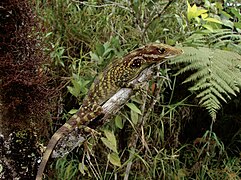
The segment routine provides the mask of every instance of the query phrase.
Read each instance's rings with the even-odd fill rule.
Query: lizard
[[[111,63],[105,68],[103,72],[96,77],[83,101],[81,106],[75,115],[74,115],[63,125],[57,130],[51,138],[47,146],[37,172],[36,180],[41,180],[44,172],[45,167],[51,154],[59,140],[71,132],[77,127],[86,126],[93,120],[104,113],[101,105],[105,102],[122,88],[128,87],[129,83],[134,79],[146,68],[151,65],[179,55],[183,52],[181,49],[164,44],[160,43],[152,43],[136,49],[132,51],[123,57],[116,60]]]

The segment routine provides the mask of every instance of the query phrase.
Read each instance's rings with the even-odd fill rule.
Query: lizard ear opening
[[[141,67],[142,63],[142,60],[140,59],[135,59],[131,62],[130,67],[133,68],[137,68]]]
[[[162,54],[166,53],[165,52],[165,48],[158,48],[158,52],[160,52]]]

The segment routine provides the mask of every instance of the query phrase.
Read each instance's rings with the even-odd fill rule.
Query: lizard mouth
[[[165,55],[165,59],[173,58],[184,53],[185,52],[181,49],[176,49],[175,51],[171,51],[173,52],[171,53],[166,56]]]

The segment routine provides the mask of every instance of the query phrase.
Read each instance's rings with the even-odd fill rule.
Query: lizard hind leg
[[[80,121],[78,123],[78,127],[80,127],[82,125],[87,125],[94,120],[104,116],[103,108],[99,105],[95,103],[94,104],[88,105],[82,105],[82,106],[78,113],[78,117],[80,117]]]

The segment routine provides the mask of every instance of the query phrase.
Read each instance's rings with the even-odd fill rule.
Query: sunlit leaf
[[[206,14],[207,10],[203,9],[197,9],[197,10],[194,15],[195,15],[194,18],[199,16],[203,14]]]
[[[224,24],[222,22],[217,19],[213,18],[208,18],[210,17],[206,18],[203,20],[210,22],[218,23],[219,24]]]
[[[71,109],[68,113],[70,114],[74,114],[77,113],[78,109]]]
[[[206,13],[202,14],[201,15],[202,19],[204,19],[208,17],[208,14]]]
[[[198,9],[195,3],[192,7],[191,7],[188,1],[187,2],[188,7],[187,12],[187,16],[189,21],[192,19],[197,17],[201,15],[206,13],[207,11],[208,10],[202,9]]]

